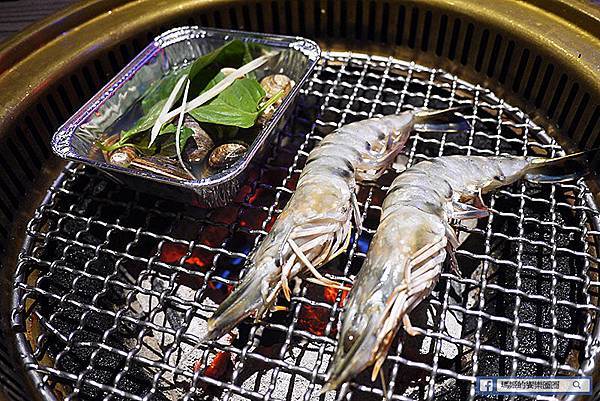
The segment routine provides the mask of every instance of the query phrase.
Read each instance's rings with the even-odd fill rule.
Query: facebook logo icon
[[[494,388],[493,381],[492,379],[479,379],[478,382],[478,387],[479,393],[493,392]]]

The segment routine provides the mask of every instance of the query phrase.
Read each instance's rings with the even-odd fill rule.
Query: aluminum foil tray
[[[304,82],[312,71],[320,57],[320,47],[314,42],[305,38],[195,27],[180,27],[166,32],[157,37],[118,74],[67,121],[54,135],[52,141],[52,149],[59,157],[84,163],[96,167],[117,181],[134,189],[180,200],[184,199],[198,205],[210,207],[221,206],[231,201],[245,178],[245,174],[252,160],[258,160],[271,143],[272,134],[285,122],[285,117]],[[256,71],[258,78],[269,74],[283,72],[297,83],[257,136],[243,157],[230,167],[211,176],[195,180],[182,181],[161,176],[153,173],[117,166],[105,162],[100,152],[96,151],[94,144],[102,135],[116,133],[134,123],[122,118],[132,106],[138,102],[152,83],[172,71],[179,69],[192,62],[198,57],[209,52],[234,39],[261,44],[280,52],[273,61]]]

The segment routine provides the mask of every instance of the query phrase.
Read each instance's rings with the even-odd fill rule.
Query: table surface
[[[39,20],[76,2],[75,0],[0,0],[0,43],[24,29],[29,25]]]

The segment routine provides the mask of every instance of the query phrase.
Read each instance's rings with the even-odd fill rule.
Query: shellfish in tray
[[[153,83],[134,109],[139,116],[130,128],[96,143],[107,163],[147,171],[177,180],[190,180],[203,178],[230,166],[247,151],[248,147],[240,139],[250,144],[295,84],[289,77],[281,74],[266,75],[259,79],[262,69],[271,58],[277,56],[275,52],[267,52],[259,45],[233,40]]]

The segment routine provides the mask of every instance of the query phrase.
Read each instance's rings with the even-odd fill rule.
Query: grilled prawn
[[[376,378],[397,330],[401,324],[410,335],[416,334],[407,314],[431,292],[440,274],[447,252],[453,257],[453,250],[459,245],[456,233],[449,223],[449,219],[471,219],[487,216],[488,212],[479,195],[523,178],[535,182],[561,182],[579,177],[585,173],[584,154],[580,154],[554,159],[518,157],[447,156],[417,163],[394,180],[383,203],[379,227],[372,241],[363,265],[348,296],[343,315],[338,347],[328,374],[328,380],[322,392],[333,389],[355,376],[369,366],[373,365],[372,380]],[[472,199],[480,202],[466,203]]]
[[[342,252],[348,244],[351,230],[351,218],[359,219],[355,191],[357,182],[377,179],[390,165],[402,149],[411,131],[418,125],[429,131],[456,131],[465,129],[468,125],[464,119],[454,116],[455,108],[440,111],[420,110],[355,122],[341,127],[325,137],[310,153],[297,185],[297,189],[256,251],[250,256],[247,271],[237,287],[218,308],[208,322],[208,332],[203,340],[215,339],[222,336],[248,315],[260,319],[272,308],[280,291],[289,299],[291,294],[289,280],[309,270],[313,277],[306,279],[328,286],[338,286],[338,284],[322,276],[316,269]],[[452,116],[459,120],[447,120]]]

